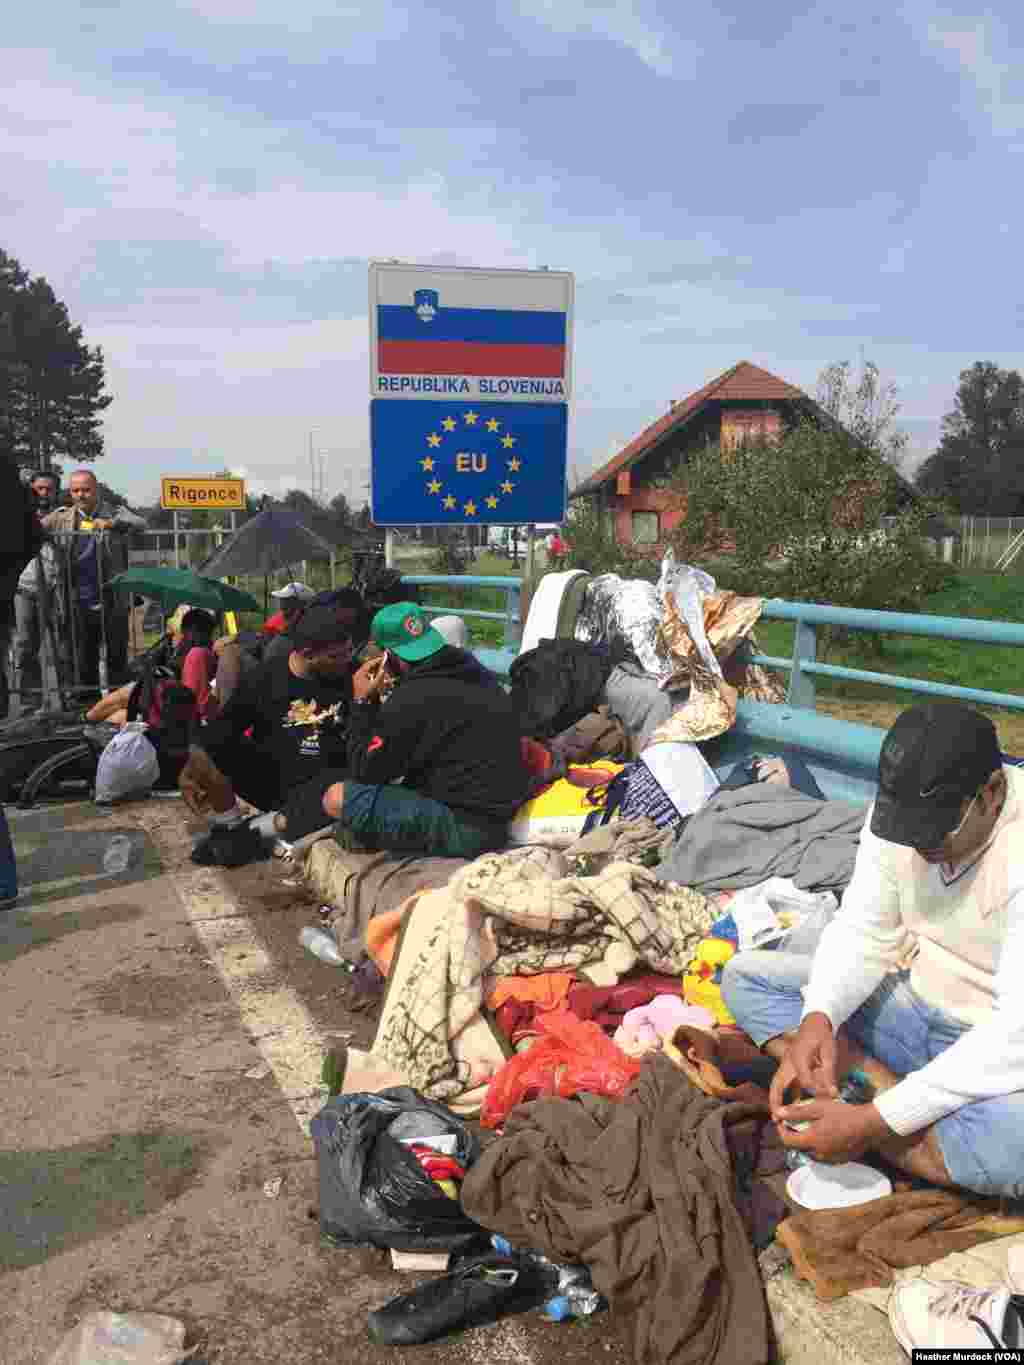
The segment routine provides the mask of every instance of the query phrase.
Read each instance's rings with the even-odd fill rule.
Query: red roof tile
[[[707,401],[809,400],[803,391],[757,366],[743,360],[682,401],[674,405],[670,412],[646,428],[620,452],[598,470],[593,473],[575,490],[573,495],[594,492],[623,469],[629,466],[672,430],[686,425]]]

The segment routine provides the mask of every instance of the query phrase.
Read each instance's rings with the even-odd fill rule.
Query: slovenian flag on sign
[[[565,374],[567,324],[565,312],[511,307],[446,307],[435,290],[417,290],[408,305],[382,304],[377,305],[378,370],[382,374],[418,374],[560,378]]]

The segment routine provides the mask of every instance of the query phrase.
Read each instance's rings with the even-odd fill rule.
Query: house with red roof
[[[668,532],[684,517],[679,494],[668,487],[672,474],[692,449],[716,442],[728,447],[753,438],[771,440],[805,416],[825,424],[833,419],[801,389],[746,361],[741,361],[687,398],[672,403],[668,413],[647,427],[613,458],[589,476],[572,492],[571,499],[596,498],[614,521],[618,542],[653,554],[660,549]]]

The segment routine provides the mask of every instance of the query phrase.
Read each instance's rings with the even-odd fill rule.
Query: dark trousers
[[[109,684],[115,687],[125,680],[127,669],[128,625],[127,607],[119,603],[101,612],[99,608],[85,608],[78,612],[76,622],[78,653],[78,679],[82,686],[99,686],[100,649],[105,623],[107,644],[107,668]]]

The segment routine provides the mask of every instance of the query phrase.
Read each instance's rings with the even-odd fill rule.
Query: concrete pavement
[[[184,1318],[201,1359],[212,1365],[410,1360],[409,1354],[371,1346],[365,1335],[365,1313],[416,1281],[394,1273],[383,1254],[330,1248],[318,1238],[315,1165],[306,1123],[322,1102],[319,1074],[323,1046],[335,1036],[367,1045],[374,1027],[349,990],[347,974],[312,959],[296,942],[299,927],[316,920],[315,909],[282,869],[265,864],[224,875],[188,862],[191,837],[179,802],[155,799],[106,813],[86,803],[11,814],[24,894],[19,908],[0,915],[0,949],[5,1005],[0,1035],[5,1102],[0,1109],[0,1360],[5,1365],[44,1365],[68,1326],[92,1307],[159,1311]],[[824,1306],[784,1268],[766,1281],[782,1358],[789,1365],[821,1365],[834,1361],[895,1365],[904,1360],[881,1313],[853,1300]],[[550,1325],[533,1313],[416,1350],[417,1360],[455,1365],[593,1365],[593,1360],[629,1361],[609,1314],[581,1324]],[[116,832],[132,840],[132,863],[120,876],[103,874],[102,854]],[[263,1187],[281,1178],[280,1194],[270,1198]]]

